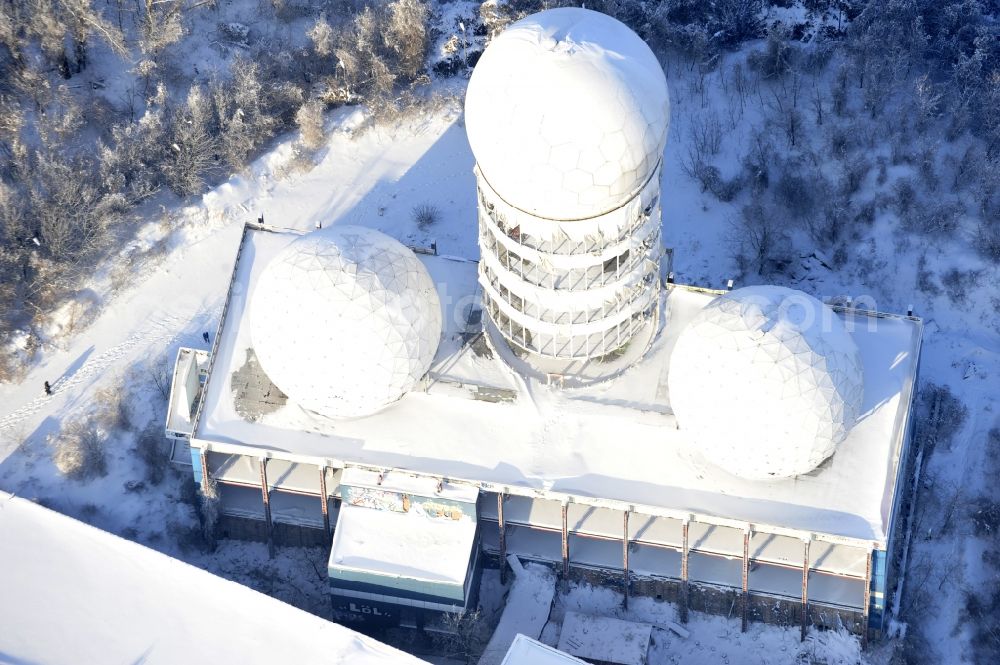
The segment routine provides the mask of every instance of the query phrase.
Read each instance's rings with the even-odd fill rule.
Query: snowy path
[[[89,406],[89,396],[96,387],[111,378],[121,376],[130,368],[150,361],[167,360],[173,345],[179,343],[200,344],[201,330],[214,330],[213,322],[221,306],[242,226],[242,218],[234,215],[211,231],[192,222],[178,233],[181,237],[178,248],[135,288],[122,294],[106,306],[94,322],[71,340],[65,349],[50,349],[43,352],[38,363],[20,384],[0,386],[0,404],[7,412],[0,411],[0,462],[7,458],[26,438],[43,436],[49,432],[32,429],[47,416],[55,416],[45,427],[54,428],[62,418]],[[52,383],[52,396],[43,395],[44,381]],[[202,238],[185,243],[184,235],[202,234]]]
[[[535,564],[529,564],[522,568],[515,557],[511,556],[515,577],[507,598],[503,613],[497,626],[479,661],[479,665],[499,665],[517,634],[523,634],[534,639],[539,637],[548,620],[555,592],[556,582],[555,574],[548,568]]]
[[[327,224],[338,219],[378,227],[400,238],[412,227],[410,199],[427,201],[448,210],[436,232],[449,250],[467,254],[470,250],[453,237],[467,243],[475,235],[453,232],[453,222],[464,222],[474,205],[474,184],[470,184],[461,205],[452,204],[457,192],[441,185],[447,181],[473,183],[467,143],[452,111],[416,118],[394,132],[372,131],[352,134],[360,116],[349,109],[333,119],[335,126],[312,171],[297,177],[281,176],[295,152],[292,140],[285,140],[258,160],[245,175],[235,176],[204,195],[198,203],[179,210],[183,225],[175,231],[176,247],[159,266],[135,277],[135,286],[108,303],[94,323],[72,338],[65,349],[47,348],[20,384],[0,385],[0,464],[27,438],[44,436],[47,432],[34,429],[48,416],[54,416],[46,428],[56,427],[61,419],[89,405],[88,397],[98,385],[143,362],[154,361],[172,362],[175,345],[204,346],[200,333],[215,331],[243,225],[263,214],[269,224],[310,230],[318,218]],[[435,164],[414,171],[414,164],[431,159]],[[43,393],[45,380],[52,384],[52,396]],[[357,169],[343,169],[344,162],[357,165]]]
[[[43,409],[45,405],[51,403],[53,397],[73,388],[85,381],[99,376],[109,368],[125,359],[131,350],[139,346],[168,345],[178,336],[184,322],[179,315],[165,314],[121,342],[103,352],[96,357],[88,358],[79,368],[64,375],[51,384],[52,396],[42,395],[12,412],[0,417],[0,431],[10,429]],[[34,377],[29,376],[25,382],[32,386]]]

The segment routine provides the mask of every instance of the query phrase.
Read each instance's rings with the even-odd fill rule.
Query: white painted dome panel
[[[555,220],[593,218],[616,208],[633,196],[649,178],[663,151],[669,118],[669,98],[662,67],[647,45],[628,27],[605,14],[578,8],[559,8],[536,13],[511,25],[488,46],[477,64],[468,87],[466,99],[466,130],[480,170],[493,189],[511,205],[537,216]],[[568,173],[581,170],[596,175],[593,182]]]
[[[250,303],[250,329],[254,351],[271,381],[299,406],[328,417],[355,417],[374,413],[410,391],[427,371],[438,347],[442,328],[441,302],[427,270],[410,249],[378,231],[355,226],[336,226],[299,237],[273,259],[260,275]]]
[[[756,480],[784,478],[808,473],[830,456],[857,420],[862,404],[864,389],[862,362],[857,347],[838,316],[831,309],[807,293],[782,287],[760,286],[735,290],[713,300],[682,330],[671,356],[668,380],[671,404],[681,429],[687,432],[708,461],[735,475]]]

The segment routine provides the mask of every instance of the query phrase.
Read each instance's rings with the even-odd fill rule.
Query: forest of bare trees
[[[0,334],[40,324],[144,217],[136,208],[166,194],[187,198],[246,166],[274,135],[297,127],[306,150],[321,144],[323,111],[342,104],[367,102],[375,118],[386,118],[423,99],[430,79],[467,71],[490,36],[521,15],[565,3],[524,0],[485,3],[459,45],[447,43],[443,53],[428,51],[441,32],[456,30],[436,20],[443,4],[421,0],[362,1],[278,0],[256,4],[256,27],[221,20],[216,0],[0,0],[0,312]],[[624,20],[693,81],[691,95],[712,76],[725,88],[729,108],[709,110],[692,132],[683,163],[704,190],[742,210],[733,221],[733,252],[741,268],[764,273],[782,268],[787,239],[782,228],[774,228],[775,210],[800,221],[823,250],[842,258],[854,229],[871,223],[878,211],[895,210],[907,232],[931,236],[953,232],[962,214],[977,217],[974,245],[988,259],[1000,262],[1000,25],[988,0],[721,0],[711,3],[694,0],[596,0],[586,5]],[[766,122],[755,124],[739,172],[725,172],[712,160],[724,135],[735,127],[749,103],[766,109]],[[862,182],[872,174],[884,183],[886,171],[899,164],[916,165],[919,179],[886,183],[887,192],[874,200],[856,196]],[[215,45],[221,66],[193,75],[179,64],[185,51],[201,41]],[[94,69],[127,71],[128,84],[120,94],[108,95]],[[798,4],[805,9],[802,22],[772,21],[768,12]],[[876,139],[890,141],[892,155],[869,157]],[[300,39],[284,40],[260,26],[282,26]],[[745,58],[728,57],[749,40],[760,40]],[[836,160],[839,177],[830,176],[829,160]],[[957,158],[947,146],[965,146]]]
[[[3,0],[0,13],[0,343],[12,328],[43,325],[48,314],[81,286],[81,282],[144,218],[136,208],[165,191],[182,198],[200,193],[212,183],[244,168],[274,135],[292,127],[302,128],[305,147],[316,147],[322,137],[322,110],[343,103],[368,102],[380,117],[400,107],[412,85],[424,81],[429,9],[422,0],[403,0],[357,7],[331,3],[262,5],[259,9],[264,20],[280,22],[304,15],[315,15],[299,48],[263,40],[250,47],[246,25],[211,21],[215,3],[165,0],[131,3],[94,0]],[[190,79],[176,65],[179,49],[204,36],[197,33],[205,25],[216,27],[216,38],[232,47],[223,49],[225,69]],[[86,75],[95,67],[91,54],[97,52],[134,77],[124,96],[113,101],[101,93],[99,80]]]
[[[993,8],[981,2],[925,2],[901,0],[890,2],[804,2],[812,20],[796,24],[746,20],[760,14],[761,2],[707,3],[662,3],[646,25],[650,40],[674,46],[687,56],[693,83],[690,93],[703,110],[687,125],[686,149],[681,156],[684,171],[718,200],[738,204],[731,240],[734,258],[741,270],[769,275],[783,270],[793,259],[789,230],[805,229],[816,246],[842,267],[851,245],[865,235],[882,212],[896,216],[900,245],[949,236],[971,222],[972,244],[987,262],[1000,263],[1000,47]],[[749,123],[751,133],[736,172],[720,170],[719,147],[733,132],[747,132],[746,107],[763,109],[763,119]],[[764,41],[744,58],[726,58],[733,29],[725,26],[740,15],[740,40],[747,38],[747,26]],[[722,86],[725,106],[709,105],[706,85]],[[890,171],[914,170],[917,177],[890,178]],[[873,179],[875,194],[862,188]]]

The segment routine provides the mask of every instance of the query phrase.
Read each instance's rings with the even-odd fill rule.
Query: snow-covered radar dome
[[[791,477],[809,472],[832,454],[858,418],[863,398],[863,367],[858,349],[838,316],[830,308],[804,292],[781,287],[761,286],[734,290],[711,301],[681,332],[671,356],[668,382],[671,402],[680,428],[691,436],[708,461],[737,476],[757,480]]]
[[[409,248],[378,231],[355,226],[336,226],[316,231],[295,240],[271,260],[260,275],[250,303],[250,329],[254,351],[270,380],[293,401],[307,410],[329,417],[354,417],[372,414],[409,392],[430,367],[443,329],[439,296],[425,267]]]
[[[493,189],[510,205],[540,217],[555,220],[590,218],[606,213],[632,198],[653,173],[663,153],[669,117],[669,98],[662,66],[643,40],[622,23],[601,13],[578,8],[561,8],[538,12],[511,25],[490,43],[475,67],[466,95],[466,129],[480,172]]]

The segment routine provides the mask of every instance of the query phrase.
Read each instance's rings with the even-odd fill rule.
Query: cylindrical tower
[[[480,277],[488,319],[510,347],[524,356],[576,362],[620,353],[641,329],[655,324],[659,296],[660,236],[660,170],[669,117],[669,100],[662,68],[646,44],[626,26],[605,15],[584,9],[568,8],[543,11],[513,24],[490,44],[477,64],[466,95],[466,128],[476,160],[479,206]]]

